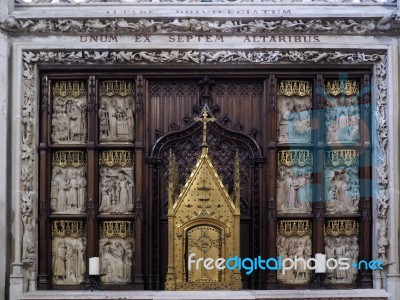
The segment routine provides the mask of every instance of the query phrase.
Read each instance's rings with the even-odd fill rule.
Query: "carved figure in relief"
[[[53,106],[52,125],[52,133],[51,135],[53,143],[57,144],[68,143],[84,143],[86,136],[86,104],[84,99],[60,96],[54,98]]]
[[[133,98],[132,96],[127,96],[123,97],[118,95],[115,95],[110,97],[106,96],[102,96],[100,100],[99,116],[100,130],[100,140],[104,142],[119,141],[133,141],[134,136],[135,108]]]
[[[68,167],[62,168],[55,166],[52,172],[51,197],[51,211],[57,214],[66,213],[76,214],[85,211],[86,201],[86,188],[87,184],[86,177],[86,172],[81,168]]]
[[[127,174],[133,172],[132,168],[122,170],[122,168],[113,168],[103,167],[100,172],[101,176],[100,183],[100,189],[101,199],[99,208],[99,212],[104,213],[120,213],[129,213],[133,211],[133,197],[132,193],[133,191],[134,185],[132,177]]]
[[[279,130],[278,141],[281,143],[288,143],[292,142],[299,143],[307,143],[311,142],[311,109],[310,100],[306,99],[290,97],[279,97]]]
[[[277,197],[278,209],[278,213],[295,212],[301,213],[302,212],[311,212],[311,186],[312,168],[306,167],[288,167],[282,166],[279,168],[278,187],[278,193]]]
[[[326,173],[325,177],[327,190],[327,201],[326,208],[327,212],[332,213],[353,213],[358,211],[359,200],[360,198],[359,190],[359,186],[358,171],[356,167],[339,167],[331,170],[326,169]]]
[[[131,281],[132,268],[134,255],[133,240],[132,238],[125,239],[119,238],[101,238],[100,245],[101,272],[107,275],[102,278],[102,282],[107,283],[126,283]]]
[[[24,227],[23,240],[22,259],[25,260],[33,260],[36,258],[35,251],[36,250],[35,245],[35,241],[33,231],[33,226],[30,224],[25,224]]]
[[[53,274],[53,283],[62,285],[71,284],[78,284],[84,281],[86,276],[85,255],[85,242],[83,239],[70,237],[60,238],[58,237],[53,240],[52,244]]]
[[[292,236],[286,237],[282,235],[278,235],[277,240],[277,251],[278,255],[282,256],[282,260],[286,257],[293,259],[298,258],[296,259],[302,258],[306,260],[311,257],[312,251],[312,247],[311,240],[310,236],[306,235],[301,237],[297,236]],[[298,262],[297,269],[293,269],[285,271],[285,275],[280,271],[278,271],[278,281],[286,283],[294,283],[298,284],[307,283],[310,279],[310,271],[305,264],[301,261]]]
[[[357,96],[342,96],[338,97],[331,97],[327,98],[327,105],[325,121],[327,133],[327,141],[330,143],[337,143],[356,142],[360,140],[359,125],[360,117]]]
[[[325,252],[327,259],[332,258],[338,260],[342,258],[347,258],[350,265],[353,263],[358,263],[359,250],[358,241],[358,237],[354,236],[350,237],[346,236],[341,236],[335,237],[331,236],[327,236],[324,238],[325,244]],[[357,268],[350,267],[348,270],[342,270],[338,268],[331,270],[327,269],[328,274],[327,277],[328,281],[334,283],[350,283],[355,281],[357,279],[353,276],[357,273]]]

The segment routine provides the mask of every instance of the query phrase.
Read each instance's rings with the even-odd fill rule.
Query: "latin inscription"
[[[251,16],[256,15],[261,16],[276,15],[292,15],[291,9],[274,9],[269,9],[188,9],[168,10],[160,9],[156,10],[138,9],[117,9],[107,10],[105,14],[112,15],[117,15],[121,14],[128,15],[149,15],[162,14],[164,13],[168,15],[185,15],[183,16],[192,15],[216,15],[220,16],[222,15],[243,16],[247,15]]]
[[[82,43],[117,43],[122,42],[140,44],[205,44],[219,44],[227,42],[232,43],[320,43],[320,36],[316,35],[249,35],[241,36],[219,35],[181,35],[177,34],[171,35],[138,35],[128,36],[106,35],[89,35],[87,36],[83,35],[79,36],[79,41]]]

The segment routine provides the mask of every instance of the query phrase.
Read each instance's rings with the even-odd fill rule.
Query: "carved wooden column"
[[[359,260],[371,261],[371,228],[372,224],[371,207],[371,186],[372,174],[371,165],[372,167],[371,156],[371,98],[370,93],[371,89],[370,76],[366,74],[362,79],[360,93],[360,110],[361,116],[360,133],[361,137],[360,166],[360,214],[361,212],[359,247],[360,251]],[[372,272],[369,270],[361,269],[359,272],[359,283],[360,287],[365,288],[372,287]]]
[[[86,262],[87,266],[86,270],[89,270],[88,262],[90,257],[99,257],[98,232],[98,223],[96,220],[98,209],[98,205],[96,199],[98,199],[98,184],[97,180],[98,176],[98,165],[99,159],[95,147],[97,136],[97,100],[97,85],[96,78],[90,75],[88,85],[88,107],[87,111],[88,115],[88,131],[87,138],[88,136],[87,147],[87,168],[89,176],[87,178],[87,253],[87,260]]]
[[[48,134],[50,126],[49,114],[51,110],[49,100],[49,81],[46,75],[42,79],[41,102],[41,114],[39,152],[39,172],[45,176],[39,176],[39,228],[38,232],[40,232],[39,239],[38,289],[47,289],[51,288],[51,237],[51,225],[48,221],[50,208],[48,204],[49,194],[49,188],[47,184],[51,171],[50,155],[48,152],[48,146],[49,138]],[[31,226],[28,222],[23,226]],[[22,257],[23,261],[26,258]]]
[[[135,193],[136,200],[135,207],[135,246],[134,283],[135,289],[144,289],[143,272],[143,264],[142,266],[143,256],[142,249],[143,244],[142,240],[143,232],[143,207],[142,203],[143,195],[143,174],[145,170],[144,155],[143,156],[145,133],[145,122],[143,104],[144,97],[143,84],[143,77],[139,74],[136,81],[135,118],[135,128],[136,132],[135,137]]]
[[[313,238],[312,242],[313,246],[313,257],[317,253],[325,253],[323,235],[324,237],[324,207],[326,199],[324,193],[324,167],[325,145],[324,141],[325,139],[325,126],[324,122],[325,110],[324,85],[322,75],[317,75],[317,79],[314,82],[314,91],[313,112],[314,114],[312,127],[319,130],[314,130],[314,152],[313,183],[315,187],[313,191],[313,206],[312,204],[313,212]],[[312,281],[318,280],[314,275]]]
[[[267,166],[267,196],[266,194],[267,202],[267,230],[268,236],[265,241],[267,258],[272,257],[277,257],[277,251],[276,240],[277,236],[276,205],[276,173],[277,151],[277,110],[276,95],[277,81],[274,75],[271,75],[267,81],[266,79],[267,87],[266,91],[268,107],[267,116],[268,123],[266,128],[267,134],[267,152],[266,154],[268,163]],[[266,289],[272,289],[276,288],[278,284],[276,271],[266,270]]]

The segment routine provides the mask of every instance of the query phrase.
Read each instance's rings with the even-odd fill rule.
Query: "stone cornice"
[[[400,12],[396,10],[383,18],[372,18],[368,19],[358,18],[339,18],[335,19],[327,18],[306,19],[302,18],[271,18],[245,19],[235,18],[215,20],[188,18],[163,19],[113,18],[83,18],[79,19],[65,18],[52,19],[48,18],[35,18],[29,19],[10,16],[0,21],[0,29],[15,35],[81,35],[104,34],[121,34],[125,35],[138,34],[169,34],[173,33],[192,34],[233,34],[238,35],[261,34],[310,34],[327,35],[331,34],[356,35],[398,35],[400,31]]]

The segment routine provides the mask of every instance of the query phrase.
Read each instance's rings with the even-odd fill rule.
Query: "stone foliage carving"
[[[355,213],[359,211],[360,189],[359,177],[358,170],[359,166],[358,153],[356,150],[335,150],[333,151],[327,151],[325,160],[324,179],[325,180],[326,196],[327,202],[325,207],[327,213],[333,214],[344,213]]]
[[[83,283],[86,278],[86,235],[83,222],[77,221],[55,221],[52,225],[52,233],[53,237],[52,242],[52,264],[53,284],[62,285],[71,285]]]
[[[307,150],[284,150],[278,152],[278,165],[279,169],[277,181],[278,188],[277,193],[277,213],[306,213],[311,212],[312,190],[312,171],[313,161],[311,152]]]
[[[248,21],[239,21],[227,20],[223,23],[215,21],[192,18],[193,19],[177,18],[171,21],[148,19],[127,19],[123,18],[111,19],[21,19],[10,16],[4,19],[0,20],[0,29],[13,32],[65,34],[74,34],[79,33],[83,34],[94,33],[110,34],[159,33],[184,32],[189,33],[231,33],[251,35],[252,34],[284,33],[293,34],[326,34],[330,33],[335,34],[345,33],[350,34],[375,33],[398,32],[400,29],[398,12],[395,11],[380,20],[372,19],[357,20],[349,19],[338,19],[334,20],[316,19],[307,20],[297,19],[288,19],[270,20],[256,19]]]
[[[105,151],[101,153],[100,162],[100,174],[99,193],[100,197],[99,210],[100,213],[123,214],[132,213],[134,207],[133,192],[134,188],[133,173],[133,166],[132,153],[128,151]]]
[[[376,169],[376,196],[375,206],[377,217],[376,224],[379,233],[376,242],[378,246],[376,256],[386,263],[387,248],[389,244],[387,233],[387,225],[389,204],[388,185],[388,159],[387,155],[388,133],[386,107],[387,109],[387,57],[386,52],[373,51],[355,52],[343,52],[339,51],[323,52],[315,50],[299,51],[295,50],[287,51],[236,51],[232,50],[214,51],[182,51],[178,50],[170,51],[156,51],[152,52],[144,51],[109,51],[83,50],[63,51],[34,51],[23,51],[22,93],[21,108],[20,179],[20,216],[24,226],[22,236],[27,236],[26,240],[22,239],[22,245],[21,249],[25,249],[25,255],[31,259],[23,260],[31,278],[36,269],[35,261],[37,257],[37,250],[31,245],[35,245],[37,240],[35,226],[37,218],[35,208],[38,204],[33,192],[37,187],[37,179],[35,169],[37,159],[35,145],[37,128],[33,127],[37,118],[35,114],[37,101],[35,92],[37,87],[36,63],[81,64],[106,63],[110,64],[125,63],[135,64],[139,62],[148,63],[174,62],[179,63],[198,63],[217,62],[221,63],[238,62],[266,63],[289,62],[356,64],[361,63],[373,63],[375,67],[374,79],[376,84],[376,106],[374,123],[376,128],[375,159],[374,165]],[[4,28],[4,20],[1,24]],[[32,236],[29,228],[32,228]]]
[[[100,232],[101,236],[99,241],[101,274],[107,274],[101,277],[101,282],[107,284],[107,283],[114,284],[122,284],[132,282],[132,276],[133,262],[135,254],[135,242],[133,236],[133,224],[128,221],[110,221],[106,222],[102,222],[100,226]]]
[[[282,260],[289,258],[293,259],[297,256],[297,259],[302,258],[306,261],[308,259],[312,257],[311,227],[308,221],[280,221],[278,226],[277,247],[277,254],[282,257]],[[286,270],[284,275],[280,269],[277,274],[278,281],[289,284],[303,284],[309,282],[311,278],[311,271],[302,261],[297,264],[297,269]]]
[[[326,106],[325,115],[326,137],[328,143],[352,143],[360,141],[360,130],[359,126],[360,120],[359,101],[358,96],[359,92],[358,83],[355,81],[329,81],[326,85],[325,89]],[[342,84],[342,88],[338,87]]]
[[[131,82],[121,81],[105,81],[100,83],[100,101],[98,114],[99,118],[99,138],[101,142],[123,142],[127,141],[132,142],[134,138],[135,118],[135,105],[133,96],[134,94],[134,86]]]

